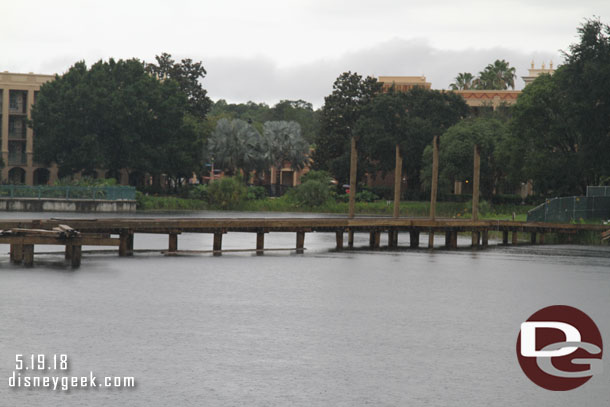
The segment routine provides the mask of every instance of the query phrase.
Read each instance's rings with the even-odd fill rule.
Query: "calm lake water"
[[[555,304],[571,305],[584,311],[597,323],[607,344],[610,339],[610,247],[546,246],[497,247],[482,251],[413,250],[333,252],[334,234],[307,234],[305,255],[280,250],[256,257],[252,252],[236,252],[217,257],[203,255],[174,258],[151,252],[124,259],[114,254],[84,254],[81,268],[73,271],[56,255],[36,255],[34,269],[9,264],[6,245],[0,258],[0,406],[483,406],[610,406],[610,363],[604,362],[605,371],[578,389],[567,392],[549,392],[528,381],[517,363],[515,346],[520,324],[540,308]],[[69,375],[134,376],[137,384],[133,389],[74,389],[67,392],[44,389],[9,389],[8,380],[14,371],[16,354],[68,354]],[[180,249],[211,249],[211,235],[186,234],[179,237]],[[223,248],[255,248],[255,234],[228,233],[223,240]],[[167,248],[166,235],[135,235],[135,249]],[[270,233],[266,237],[266,248],[294,248],[295,234]],[[66,214],[2,213],[2,218],[70,217]],[[367,246],[368,235],[356,235],[356,245]],[[408,234],[400,235],[400,244],[408,245]],[[219,216],[205,211],[188,216]],[[257,216],[253,214],[220,214],[224,216]],[[60,248],[38,247],[41,252]]]

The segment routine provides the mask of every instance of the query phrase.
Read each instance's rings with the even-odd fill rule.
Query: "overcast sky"
[[[202,61],[208,73],[203,83],[213,101],[222,98],[232,102],[256,101],[272,104],[282,99],[305,99],[319,108],[338,74],[350,70],[365,75],[425,75],[435,89],[446,89],[458,72],[477,73],[496,59],[505,59],[516,68],[518,76],[525,75],[532,59],[538,66],[551,60],[557,65],[562,61],[560,52],[577,40],[576,28],[587,18],[598,16],[606,23],[610,23],[610,0],[455,1],[361,0],[189,0],[158,1],[112,0],[97,1],[78,0],[3,1],[0,16],[0,71],[46,73],[64,73],[75,61],[85,60],[89,65],[101,58],[137,58],[151,62],[157,54],[168,52],[178,59],[189,58]],[[519,77],[517,89],[524,85]]]

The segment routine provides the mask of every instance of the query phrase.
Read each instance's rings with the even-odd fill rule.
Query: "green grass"
[[[337,202],[331,199],[321,205],[314,207],[300,205],[287,196],[277,198],[268,198],[257,200],[246,200],[233,207],[233,210],[257,212],[297,212],[347,214],[349,205],[347,202]],[[170,196],[151,196],[138,194],[138,210],[194,210],[221,209],[199,199],[189,199]],[[481,213],[481,219],[512,219],[512,213],[516,213],[515,220],[526,220],[527,212],[532,206],[499,205],[492,207],[485,205],[485,212]],[[461,219],[471,219],[471,209],[468,203],[450,202],[437,202],[436,216],[441,217]],[[393,201],[377,201],[375,202],[356,202],[356,213],[366,215],[393,215]],[[400,205],[400,215],[408,217],[429,217],[430,203],[421,201],[403,201]]]

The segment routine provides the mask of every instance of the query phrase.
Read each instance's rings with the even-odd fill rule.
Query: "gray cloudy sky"
[[[350,70],[366,75],[425,75],[435,89],[447,88],[458,72],[478,72],[495,59],[506,59],[516,68],[519,76],[526,74],[531,60],[561,63],[560,49],[565,49],[577,39],[576,28],[587,18],[598,16],[606,23],[610,22],[610,0],[455,1],[359,0],[182,0],[164,1],[109,0],[99,1],[77,0],[4,1],[0,29],[0,71],[48,73],[63,73],[77,60],[85,60],[89,65],[101,58],[137,58],[150,61],[159,53],[168,52],[178,59],[186,57],[202,61],[208,72],[203,84],[213,99],[223,98],[232,102],[256,101],[272,104],[281,99],[303,99],[320,106],[325,95],[331,92],[334,79],[342,72]],[[519,78],[517,88],[524,84]]]

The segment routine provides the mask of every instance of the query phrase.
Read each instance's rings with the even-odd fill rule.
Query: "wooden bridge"
[[[573,235],[582,231],[600,232],[600,239],[609,226],[599,225],[580,225],[501,221],[437,219],[392,218],[374,217],[352,218],[115,218],[81,219],[15,220],[0,220],[0,242],[11,246],[11,260],[16,263],[33,264],[34,246],[40,244],[65,245],[65,258],[70,261],[73,267],[79,267],[81,260],[82,246],[117,246],[119,256],[131,256],[134,252],[134,235],[138,233],[168,234],[168,248],[166,254],[187,253],[178,249],[178,235],[185,233],[213,233],[213,245],[210,251],[215,255],[222,255],[222,241],[224,234],[231,232],[244,232],[256,234],[255,245],[257,255],[265,252],[265,234],[273,232],[296,233],[296,245],[294,249],[297,253],[304,253],[306,233],[326,232],[335,233],[337,249],[354,248],[354,233],[365,233],[369,235],[369,245],[371,249],[381,248],[381,233],[388,233],[388,248],[398,248],[398,236],[408,232],[410,248],[420,248],[420,233],[428,234],[428,248],[434,248],[434,234],[445,235],[445,247],[451,249],[458,248],[458,233],[470,233],[472,237],[471,247],[488,247],[490,232],[500,232],[503,244],[517,244],[521,233],[529,236],[528,242],[532,244],[543,244],[546,233]],[[347,244],[343,243],[347,233]]]

